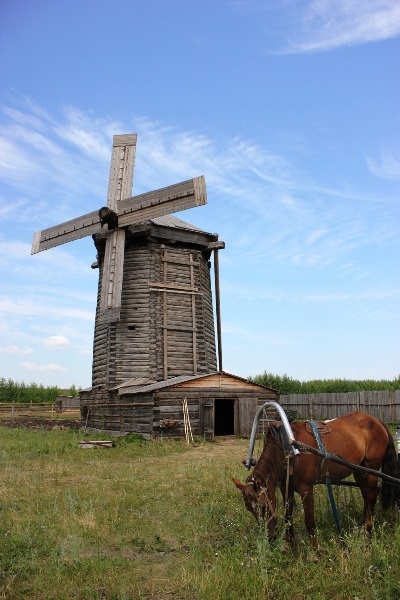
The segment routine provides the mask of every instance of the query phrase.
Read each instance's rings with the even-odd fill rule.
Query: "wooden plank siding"
[[[279,393],[269,388],[263,387],[246,380],[245,379],[222,372],[223,373],[214,373],[210,374],[206,377],[189,381],[176,385],[177,388],[183,387],[186,388],[201,388],[208,389],[225,388],[231,390],[239,390],[244,388],[247,390],[251,390],[268,398],[269,399],[274,399],[279,398]]]
[[[281,403],[285,410],[295,410],[301,419],[318,419],[320,420],[336,418],[342,415],[355,410],[360,410],[366,412],[387,423],[400,423],[400,390],[392,391],[385,390],[383,391],[366,391],[343,393],[299,394],[281,395]]]

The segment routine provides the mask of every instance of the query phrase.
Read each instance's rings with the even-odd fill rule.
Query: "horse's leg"
[[[285,509],[284,511],[285,529],[285,545],[284,549],[289,546],[295,548],[296,544],[293,521],[292,514],[293,516],[294,502],[294,492],[290,485],[287,491],[286,486],[282,484],[281,491]]]
[[[377,479],[375,476],[367,475],[366,477],[355,473],[354,478],[362,493],[364,503],[363,516],[363,520],[362,522],[367,532],[370,534],[372,533],[374,508],[377,500],[378,492]]]
[[[315,550],[318,550],[318,542],[315,533],[314,501],[313,488],[312,486],[302,486],[298,491],[301,497],[304,511],[305,524],[307,532],[309,536],[312,545]]]

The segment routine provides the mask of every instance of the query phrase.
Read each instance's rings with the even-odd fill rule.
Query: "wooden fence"
[[[307,419],[316,419],[321,420],[328,419],[332,419],[355,410],[360,410],[366,412],[387,423],[400,423],[400,390],[392,391],[372,391],[341,393],[295,394],[285,395],[280,395],[280,402],[286,411],[297,411],[298,418]]]
[[[0,403],[0,425],[2,421],[30,419],[52,419],[57,420],[62,418],[61,412],[62,413],[70,418],[80,418],[80,409],[69,409],[67,413],[64,411],[60,411],[58,407],[54,404],[41,404],[19,403]]]

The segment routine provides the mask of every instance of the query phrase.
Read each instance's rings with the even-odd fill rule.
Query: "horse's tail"
[[[390,431],[386,425],[382,423],[386,430],[389,436],[386,453],[384,457],[381,469],[383,474],[399,479],[399,485],[395,485],[388,482],[382,479],[381,501],[383,509],[393,508],[396,504],[400,511],[400,460],[397,455],[393,437]]]

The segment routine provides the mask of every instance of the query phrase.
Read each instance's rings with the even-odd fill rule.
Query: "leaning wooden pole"
[[[187,399],[185,396],[182,403],[183,407],[184,422],[186,443],[190,444],[190,438],[193,444],[193,436],[190,421],[188,406]]]
[[[225,248],[225,243],[218,241],[218,234],[213,234],[214,241],[208,245],[209,250],[213,251],[214,255],[214,270],[215,304],[216,321],[217,331],[217,341],[218,363],[218,370],[223,371],[222,360],[222,345],[221,322],[220,297],[219,267],[219,261],[218,250]]]

